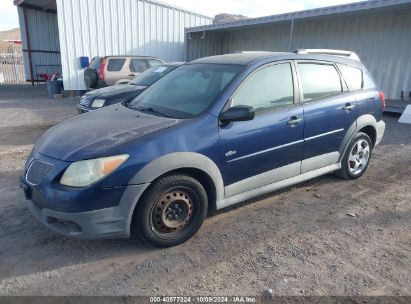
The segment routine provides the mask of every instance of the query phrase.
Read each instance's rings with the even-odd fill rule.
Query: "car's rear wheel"
[[[199,181],[190,176],[181,174],[174,174],[157,179],[142,197],[139,202],[133,217],[132,228],[132,232],[140,239],[144,242],[157,247],[170,247],[184,242],[193,236],[201,226],[206,216],[208,207],[208,201],[206,191]]]
[[[347,179],[354,179],[358,178],[364,174],[368,167],[370,160],[372,152],[372,143],[370,137],[366,134],[360,132],[353,138],[345,153],[341,163],[342,167],[336,174],[341,177]]]

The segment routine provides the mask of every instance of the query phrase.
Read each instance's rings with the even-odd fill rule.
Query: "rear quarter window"
[[[349,90],[352,91],[361,90],[363,87],[363,73],[361,69],[354,67],[346,65],[340,64],[338,64],[338,67],[347,85]]]
[[[89,68],[94,69],[96,70],[100,68],[101,63],[102,59],[101,57],[94,57],[90,63],[89,66]]]
[[[119,58],[111,58],[113,59],[109,59],[107,66],[107,71],[113,72],[117,71],[121,71],[126,60],[127,59]]]

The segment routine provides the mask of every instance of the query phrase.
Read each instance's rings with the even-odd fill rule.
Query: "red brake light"
[[[104,80],[104,71],[106,63],[106,59],[102,59],[101,62],[99,72],[98,70],[99,78],[102,80]]]
[[[384,111],[385,107],[385,95],[383,91],[381,91],[380,93],[379,91],[379,96],[381,105],[381,109],[383,109]]]

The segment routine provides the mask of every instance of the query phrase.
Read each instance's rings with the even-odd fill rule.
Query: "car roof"
[[[138,58],[145,59],[157,59],[161,61],[163,61],[160,58],[152,56],[138,55],[134,56],[130,55],[123,55],[125,56],[119,55],[107,55],[109,56],[104,56],[99,58],[125,58],[140,59]]]
[[[298,54],[291,52],[274,52],[257,51],[253,52],[240,52],[231,54],[221,55],[206,57],[191,61],[189,64],[203,63],[212,64],[242,65],[244,66],[260,62],[270,60],[274,61],[285,60],[304,60],[327,61],[342,63],[348,64],[361,67],[362,66],[360,61],[347,58],[342,56],[319,54]]]
[[[269,52],[239,52],[230,54],[213,56],[201,58],[190,62],[191,63],[206,63],[223,64],[246,65],[258,59],[263,59],[274,56],[279,55],[285,53]]]

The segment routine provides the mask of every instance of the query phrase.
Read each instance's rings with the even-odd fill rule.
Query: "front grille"
[[[89,96],[83,95],[80,99],[79,104],[83,106],[87,106],[86,107],[90,105],[93,100],[93,98]]]
[[[29,166],[29,167],[26,174],[26,181],[33,185],[37,185],[40,184],[43,179],[48,176],[48,175],[51,171],[53,169],[53,165],[37,160],[33,160]]]

